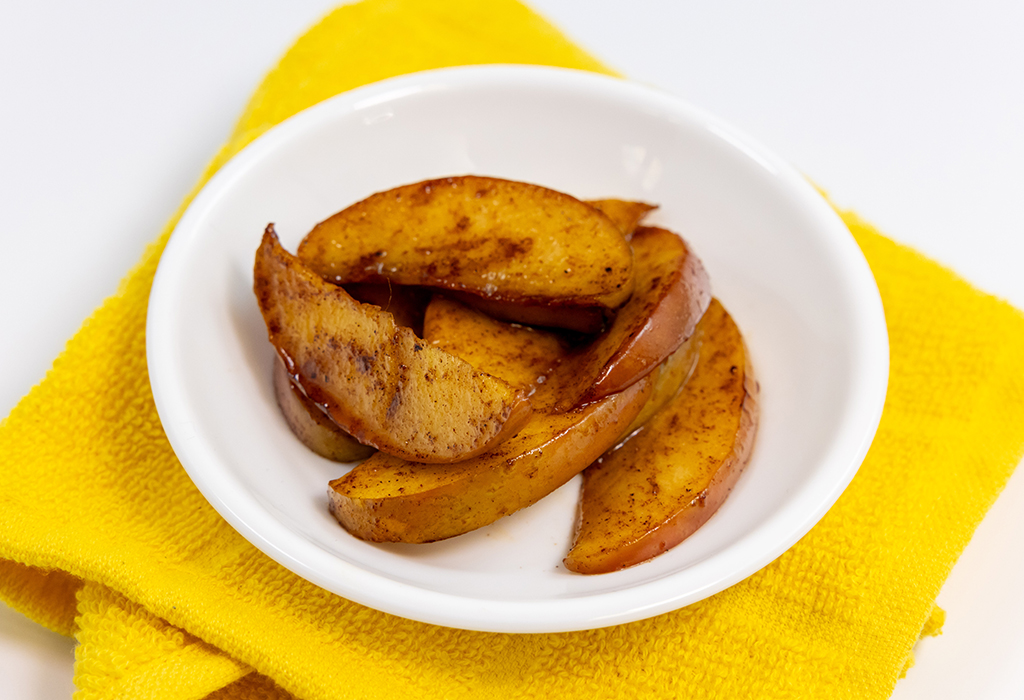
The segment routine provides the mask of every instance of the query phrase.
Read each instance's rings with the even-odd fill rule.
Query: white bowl
[[[488,66],[439,70],[396,78],[339,95],[291,118],[249,145],[214,177],[183,216],[163,256],[151,295],[147,333],[149,371],[159,414],[174,450],[193,481],[217,511],[254,545],[297,574],[335,593],[382,611],[426,622],[475,630],[514,632],[570,631],[629,622],[685,606],[739,582],[780,555],[817,522],[851,481],[869,446],[881,414],[888,379],[888,347],[883,311],[873,277],[848,230],[812,187],[787,164],[713,117],[655,89],[587,73],[536,67]],[[411,182],[455,174],[489,175],[537,183],[584,198],[609,197],[643,200],[661,205],[650,221],[682,233],[705,263],[716,295],[732,313],[746,337],[761,386],[761,423],[751,463],[722,509],[689,540],[650,562],[613,574],[586,576],[571,573],[560,564],[571,541],[579,483],[576,479],[541,502],[477,532],[430,545],[371,545],[349,536],[327,512],[327,483],[346,469],[312,454],[292,436],[275,403],[271,383],[273,352],[252,292],[253,257],[266,223],[274,222],[284,245],[292,251],[313,224],[371,193]]]

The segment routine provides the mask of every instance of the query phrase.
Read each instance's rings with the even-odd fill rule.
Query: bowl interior
[[[353,91],[306,111],[263,136],[227,165],[199,196],[180,223],[163,258],[151,302],[149,337],[150,370],[161,418],[181,462],[207,498],[242,534],[276,560],[323,587],[373,607],[428,622],[491,631],[557,631],[625,622],[693,602],[749,575],[785,550],[820,518],[856,472],[878,422],[888,374],[884,321],[873,280],[850,234],[819,196],[788,166],[710,116],[656,91],[609,78],[540,68],[480,67],[418,74]],[[733,315],[745,335],[762,392],[761,422],[752,460],[729,499],[701,530],[669,553],[623,572],[591,577],[569,573],[560,563],[572,539],[578,479],[532,507],[469,535],[430,545],[371,545],[347,535],[327,512],[326,483],[346,470],[311,453],[293,437],[276,407],[271,384],[272,352],[252,291],[252,261],[264,227],[273,221],[284,246],[292,251],[312,225],[373,192],[420,180],[458,174],[490,175],[537,183],[581,197],[640,199],[660,206],[648,220],[684,235],[708,268],[714,293]]]

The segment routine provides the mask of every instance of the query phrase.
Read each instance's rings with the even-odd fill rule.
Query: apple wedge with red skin
[[[462,355],[476,367],[509,381],[513,386],[534,387],[532,399],[537,410],[523,429],[487,453],[452,465],[419,465],[378,452],[346,475],[329,483],[330,509],[341,524],[354,535],[367,541],[421,543],[448,538],[476,529],[535,502],[571,479],[619,440],[655,392],[657,372],[645,377],[624,391],[565,413],[552,411],[555,400],[548,385],[535,382],[567,347],[552,333],[503,323],[454,301],[436,298],[427,308],[423,333],[429,343]]]
[[[608,573],[643,562],[681,543],[709,519],[724,502],[750,458],[757,426],[757,387],[740,331],[724,308],[714,300],[695,334],[700,340],[700,352],[696,368],[679,393],[634,434],[585,471],[576,539],[564,563],[570,570],[585,574]]]
[[[529,325],[569,330],[586,334],[594,334],[604,329],[609,313],[596,307],[583,307],[575,308],[557,304],[539,304],[513,303],[489,299],[466,293],[452,293],[461,301],[495,318]],[[600,212],[613,222],[626,241],[630,241],[635,231],[645,216],[658,207],[643,202],[617,199],[583,200],[588,205]]]
[[[468,362],[431,346],[378,307],[356,301],[342,288],[327,282],[282,248],[272,227],[268,226],[256,255],[254,270],[254,290],[272,342],[292,379],[312,401],[325,409],[337,425],[360,442],[409,460],[432,463],[455,462],[483,453],[517,432],[528,419],[532,409],[523,392],[494,377],[474,369]]]
[[[596,333],[604,329],[609,313],[596,307],[574,307],[555,304],[538,304],[514,303],[489,299],[466,293],[452,293],[460,300],[495,318],[535,326],[564,329],[586,334]],[[613,199],[584,200],[586,204],[600,212],[613,222],[626,241],[630,241],[639,224],[646,215],[658,207],[643,202]]]
[[[624,391],[566,413],[536,413],[518,433],[485,454],[450,465],[417,464],[378,452],[341,478],[329,482],[330,510],[348,532],[366,541],[422,543],[449,538],[480,528],[534,503],[564,484],[616,443],[649,398],[653,384],[652,377],[646,377]]]
[[[599,320],[626,302],[633,290],[632,253],[616,224],[598,210],[569,195],[532,184],[479,176],[461,176],[415,183],[380,192],[354,204],[316,225],[299,245],[298,257],[326,280],[336,284],[389,281],[396,284],[433,287],[472,297],[510,312],[530,316],[532,310],[562,308],[561,316],[572,322],[574,311]]]
[[[565,410],[621,391],[653,370],[690,337],[711,301],[710,282],[702,263],[677,234],[661,228],[641,227],[634,234],[631,245],[634,253],[635,287],[633,296],[617,313],[610,327],[593,341],[564,359],[553,371],[550,381],[558,382],[559,409]]]

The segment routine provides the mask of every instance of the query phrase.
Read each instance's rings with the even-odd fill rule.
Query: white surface
[[[888,377],[888,344],[883,310],[871,272],[844,224],[803,177],[714,118],[658,90],[582,72],[520,66],[455,68],[398,78],[335,97],[287,121],[241,152],[208,184],[185,213],[162,257],[150,299],[147,345],[148,366],[161,422],[190,477],[222,516],[271,558],[325,588],[375,608],[425,622],[492,632],[561,632],[630,622],[698,601],[757,571],[804,535],[838,498],[865,455],[881,414]],[[574,576],[560,563],[571,544],[578,482],[543,503],[463,537],[417,547],[372,545],[346,535],[326,511],[325,483],[342,471],[302,446],[283,422],[268,381],[275,358],[251,291],[253,253],[266,222],[273,222],[284,247],[290,251],[317,222],[374,192],[413,182],[467,172],[527,181],[588,198],[612,195],[660,204],[650,221],[686,235],[708,270],[715,292],[743,330],[761,386],[761,417],[753,458],[724,506],[697,534],[651,562],[605,576]]]
[[[1024,208],[1019,207],[1024,185],[1024,41],[1024,6],[1015,0],[989,1],[817,3],[810,0],[772,3],[579,0],[538,0],[533,4],[586,48],[628,76],[672,91],[735,124],[779,153],[827,189],[841,205],[855,208],[891,235],[946,263],[978,285],[1024,308]],[[269,3],[217,2],[78,2],[0,3],[0,185],[5,253],[0,259],[0,295],[11,302],[0,307],[0,413],[6,413],[45,372],[64,342],[116,284],[177,206],[230,128],[251,89],[289,43],[332,4],[315,0]],[[893,694],[897,700],[950,697],[1018,698],[1024,690],[1024,576],[1024,476],[1016,475],[981,527],[938,598],[948,614],[944,636],[922,642],[917,663]],[[67,697],[65,686],[40,684],[41,676],[70,678],[70,643],[53,636],[53,646],[42,649],[17,615],[0,607],[0,668],[5,695],[15,698]],[[45,649],[67,649],[57,657]]]

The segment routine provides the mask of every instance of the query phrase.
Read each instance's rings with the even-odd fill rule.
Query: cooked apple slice
[[[475,529],[534,502],[570,479],[606,449],[615,443],[649,399],[656,374],[628,390],[570,413],[536,413],[521,431],[489,453],[470,460],[441,467],[411,464],[379,453],[330,486],[331,510],[344,527],[360,538],[375,541],[427,542],[450,537]],[[424,325],[426,341],[460,356],[478,368],[508,381],[514,386],[535,386],[534,400],[550,408],[555,402],[549,388],[535,383],[568,348],[555,334],[500,322],[452,300],[436,297],[427,308]]]
[[[564,561],[568,569],[584,574],[607,573],[643,562],[677,545],[708,520],[725,499],[750,458],[757,422],[757,384],[752,375],[742,336],[731,318],[717,301],[713,301],[701,325],[702,343],[696,369],[677,397],[613,452],[609,452],[584,472],[580,519],[574,545]]]
[[[608,449],[679,392],[679,387],[689,377],[700,341],[697,333],[654,371],[622,392],[566,413],[555,412],[558,382],[537,384],[547,366],[565,354],[568,348],[556,334],[502,323],[454,301],[436,297],[427,308],[424,325],[426,340],[467,360],[477,368],[503,378],[514,386],[535,386],[532,402],[537,412],[522,430],[491,453],[460,463],[439,467],[410,464],[378,453],[341,479],[330,482],[331,510],[342,525],[356,536],[373,541],[428,542],[468,532],[533,503],[566,482],[599,455],[598,448]]]
[[[449,538],[482,527],[533,503],[565,483],[620,439],[625,429],[642,408],[651,393],[652,377],[646,377],[626,390],[566,413],[534,415],[524,428],[486,454],[451,465],[415,464],[378,452],[341,478],[329,482],[330,510],[350,533],[367,541],[422,543]]]
[[[310,399],[327,410],[336,424],[361,442],[403,458],[420,462],[452,462],[483,453],[514,433],[526,422],[531,411],[523,392],[510,387],[507,382],[478,371],[467,362],[431,346],[377,306],[356,302],[344,289],[326,282],[283,249],[270,225],[256,254],[253,287],[270,336],[293,381],[297,382]]]
[[[559,408],[563,410],[620,391],[658,366],[689,337],[711,300],[709,279],[699,259],[676,234],[661,228],[641,227],[632,239],[635,262],[636,289],[631,299],[618,311],[611,326],[593,342],[568,358],[553,373],[553,379],[566,383],[559,387]]]
[[[545,330],[509,324],[492,318],[460,303],[439,295],[427,307],[424,324],[424,337],[431,344],[469,362],[474,368],[505,380],[515,387],[528,390],[534,411],[556,412],[561,383],[557,381],[546,382],[552,369],[571,352],[571,347],[563,335]],[[698,359],[701,333],[696,332],[654,370],[651,397],[623,435],[627,435],[644,423],[677,394],[692,373]]]
[[[633,291],[633,267],[631,249],[614,223],[590,206],[566,194],[531,184],[484,177],[464,176],[417,183],[374,194],[318,224],[305,238],[297,251],[300,259],[321,276],[334,283],[375,282],[386,278],[395,283],[448,289],[494,301],[529,306],[556,306],[613,310],[625,302]]]
[[[551,367],[568,354],[570,346],[563,337],[555,333],[524,326],[511,325],[492,318],[455,300],[437,295],[427,307],[424,319],[424,337],[431,345],[465,360],[478,370],[507,381],[511,386],[525,390],[531,395],[537,388],[537,380],[547,374]]]
[[[363,460],[375,451],[374,448],[361,444],[342,430],[329,418],[327,414],[305,396],[300,389],[290,379],[282,361],[278,359],[274,364],[273,381],[278,404],[287,423],[292,431],[301,442],[318,455],[337,462],[354,462]]]
[[[613,199],[600,199],[596,200],[585,200],[587,204],[599,210],[614,222],[626,239],[630,241],[640,221],[651,211],[657,209],[657,205],[651,205],[643,202]]]
[[[468,294],[458,294],[461,300],[495,318],[536,326],[564,329],[586,334],[597,333],[604,328],[607,315],[600,307],[575,308],[558,305],[545,305],[517,303],[498,301]],[[613,222],[627,241],[631,239],[641,220],[658,206],[642,202],[612,199],[584,200],[587,204],[601,212]]]

